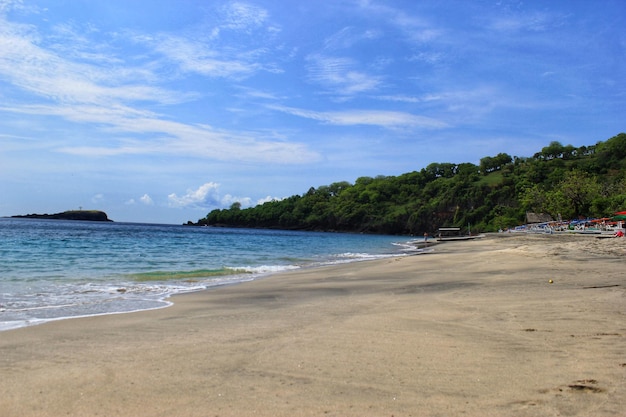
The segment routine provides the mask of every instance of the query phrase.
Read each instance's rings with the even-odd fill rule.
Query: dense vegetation
[[[482,158],[478,166],[471,163],[433,163],[420,170],[396,176],[360,177],[353,184],[344,181],[309,189],[306,193],[244,209],[237,202],[228,209],[215,209],[195,224],[200,225],[399,234],[415,234],[432,233],[442,226],[471,227],[472,231],[494,231],[524,223],[526,212],[547,213],[555,218],[604,217],[626,209],[626,134],[621,133],[616,136],[592,146],[575,147],[553,142],[531,157],[512,157],[503,153]]]

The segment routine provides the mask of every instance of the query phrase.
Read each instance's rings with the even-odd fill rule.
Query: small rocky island
[[[44,219],[67,220],[95,221],[104,222],[112,222],[105,212],[96,210],[72,210],[54,214],[31,214],[10,216],[13,218],[21,218]]]

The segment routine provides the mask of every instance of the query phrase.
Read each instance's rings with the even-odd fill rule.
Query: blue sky
[[[472,162],[504,152],[514,156],[531,156],[552,141],[577,146],[595,144],[626,130],[626,1],[601,1],[481,1],[272,0],[244,1],[136,0],[0,0],[0,216],[30,213],[52,213],[77,208],[105,210],[113,220],[177,224],[203,217],[212,209],[228,207],[237,200],[246,206],[305,192],[310,188],[365,176],[394,175],[421,169],[433,162]]]

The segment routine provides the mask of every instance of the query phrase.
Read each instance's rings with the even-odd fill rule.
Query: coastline
[[[0,259],[0,331],[37,324],[47,321],[102,314],[120,313],[163,307],[172,295],[255,279],[286,270],[401,255],[411,249],[411,242],[395,236],[339,234],[272,230],[193,228],[177,225],[160,225],[129,223],[77,222],[62,220],[14,219],[0,218],[0,251],[5,254]]]
[[[621,415],[626,407],[626,344],[624,263],[626,243],[623,239],[595,239],[591,237],[501,234],[475,240],[437,245],[433,253],[285,272],[255,281],[172,297],[173,306],[159,310],[65,320],[0,332],[1,372],[7,382],[0,389],[0,408],[6,416],[108,415],[127,416],[181,415],[190,416],[302,416],[325,415],[348,416],[408,416],[463,415],[476,416]]]

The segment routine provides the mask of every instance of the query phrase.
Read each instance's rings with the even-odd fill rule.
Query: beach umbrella
[[[616,220],[617,221],[622,220],[626,220],[626,214],[619,214],[621,215],[617,215],[612,218],[612,220]]]
[[[626,211],[621,211],[619,212],[614,213],[617,215],[626,215]]]

